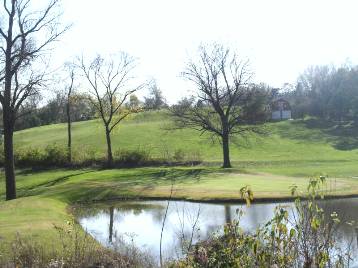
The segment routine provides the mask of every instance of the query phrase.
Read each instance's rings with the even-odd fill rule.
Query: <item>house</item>
[[[288,101],[282,98],[281,98],[272,102],[271,107],[272,114],[271,116],[272,120],[280,120],[291,119],[291,109],[290,105]]]

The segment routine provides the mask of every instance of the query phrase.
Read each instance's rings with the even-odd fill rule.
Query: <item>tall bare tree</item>
[[[90,88],[89,92],[90,94],[89,98],[97,111],[104,125],[107,145],[107,163],[110,168],[113,164],[113,158],[111,140],[111,133],[118,124],[130,114],[138,112],[140,108],[130,107],[126,107],[125,103],[129,96],[142,88],[145,84],[133,85],[133,72],[136,66],[135,60],[127,54],[123,52],[107,60],[100,56],[95,57],[89,64],[85,63],[83,57],[81,58],[79,66],[89,84]]]
[[[68,151],[68,162],[71,163],[72,159],[72,134],[71,129],[72,125],[71,114],[72,94],[74,89],[74,84],[75,74],[74,67],[76,67],[72,64],[68,64],[66,65],[69,75],[69,83],[66,88],[66,96],[67,94],[66,107],[67,126],[68,138],[68,145],[67,143]]]
[[[47,6],[42,10],[35,11],[31,5],[35,1],[27,0],[3,0],[0,12],[1,16],[0,33],[0,82],[1,86],[0,99],[3,109],[4,137],[5,168],[6,184],[6,199],[8,200],[16,198],[16,188],[14,167],[13,146],[13,136],[15,120],[21,116],[18,112],[25,103],[28,98],[37,94],[43,83],[45,71],[35,70],[38,60],[41,60],[45,51],[51,43],[58,39],[60,35],[66,31],[68,27],[60,28],[58,20],[60,15],[57,8],[60,0],[51,0]]]
[[[181,103],[172,107],[171,112],[178,126],[194,128],[202,133],[208,132],[215,136],[220,138],[222,144],[223,154],[223,167],[227,168],[231,167],[229,148],[230,136],[232,135],[254,130],[254,126],[246,126],[247,121],[242,114],[242,110],[247,90],[250,84],[252,73],[249,68],[249,61],[239,59],[238,55],[221,45],[217,44],[207,46],[200,46],[199,49],[198,59],[189,61],[183,74],[184,77],[195,84],[196,88],[196,95],[186,99]]]

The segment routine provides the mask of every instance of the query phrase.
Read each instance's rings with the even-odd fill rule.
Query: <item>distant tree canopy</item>
[[[130,94],[129,100],[126,104],[126,105],[128,108],[137,109],[141,108],[142,104],[142,103],[137,96],[138,95],[133,94],[131,96]]]
[[[22,108],[29,111],[22,116],[22,117],[18,119],[15,125],[15,129],[18,130],[49,124],[66,122],[66,96],[61,93],[57,93],[55,97],[48,100],[47,104],[41,107],[31,107],[31,109],[26,107]],[[72,121],[80,121],[94,119],[96,111],[88,98],[82,94],[76,93],[71,96],[72,101],[71,114]]]
[[[144,97],[144,108],[147,109],[152,109],[156,110],[167,107],[168,106],[160,88],[157,86],[156,82],[153,82],[150,87],[149,91],[149,95],[150,96]]]
[[[337,68],[333,66],[314,66],[306,69],[298,78],[296,86],[293,90],[282,93],[291,103],[294,118],[301,118],[307,115],[318,117],[327,120],[341,121],[344,120],[358,120],[358,66],[345,66]]]
[[[255,124],[259,122],[263,122],[270,119],[270,110],[269,106],[275,96],[275,90],[267,85],[263,84],[250,84],[247,88],[243,89],[242,96],[240,100],[237,104],[241,109],[241,115],[242,121],[248,124]]]

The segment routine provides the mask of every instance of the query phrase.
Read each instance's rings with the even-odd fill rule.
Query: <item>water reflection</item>
[[[232,217],[231,210],[229,205],[225,205],[224,208],[225,206],[225,222],[228,223],[232,222]]]
[[[111,244],[113,240],[113,224],[114,212],[114,208],[112,205],[109,209],[110,220],[109,227],[109,238],[108,240]]]
[[[163,236],[163,255],[165,259],[180,258],[187,251],[190,244],[207,238],[211,235],[221,231],[222,225],[237,218],[237,209],[244,210],[244,215],[240,220],[242,228],[246,231],[254,231],[260,226],[272,218],[276,205],[291,206],[291,203],[252,204],[248,209],[245,205],[231,204],[219,204],[197,203],[178,201],[172,201],[169,206]],[[104,245],[109,246],[120,236],[127,242],[132,241],[143,250],[148,251],[155,257],[159,259],[160,234],[167,201],[142,201],[140,202],[123,202],[98,205],[81,209],[79,216],[79,222],[85,229]],[[325,201],[321,204],[328,216],[337,211],[342,222],[354,221],[358,223],[358,198]],[[353,250],[357,253],[358,237],[358,229],[353,228],[346,224],[342,224],[339,229],[339,233],[342,245],[348,245],[353,241]]]

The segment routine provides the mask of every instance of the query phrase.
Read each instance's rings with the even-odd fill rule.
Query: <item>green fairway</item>
[[[35,197],[29,197],[27,198],[22,198],[8,202],[0,202],[0,224],[1,228],[0,235],[3,240],[12,236],[17,232],[21,233],[23,235],[31,234],[36,237],[40,237],[44,240],[51,238],[55,236],[55,230],[53,227],[56,225],[60,226],[63,225],[65,220],[69,220],[71,217],[66,210],[66,204],[60,201],[54,199]]]
[[[319,173],[325,173],[332,176],[347,177],[353,177],[358,176],[358,128],[353,125],[344,125],[340,126],[311,119],[269,123],[265,126],[267,135],[263,136],[253,135],[244,138],[238,137],[232,139],[231,148],[231,158],[235,167],[251,171],[294,176],[308,176]],[[189,129],[170,131],[171,122],[164,112],[147,112],[139,114],[121,124],[112,135],[113,151],[127,149],[134,150],[138,149],[147,150],[153,158],[165,158],[168,153],[173,154],[176,150],[181,149],[188,155],[200,154],[206,165],[219,166],[223,157],[220,144],[211,140],[210,136],[206,135],[200,136],[198,132]],[[104,132],[100,120],[73,123],[73,141],[74,151],[78,154],[87,151],[104,157],[106,148]],[[20,148],[31,147],[36,148],[54,144],[65,146],[67,134],[66,124],[57,124],[19,131],[15,133],[15,147]]]
[[[174,188],[173,197],[178,198],[198,200],[233,199],[240,200],[239,189],[249,184],[254,192],[256,198],[290,198],[290,186],[297,185],[302,192],[306,189],[309,179],[308,177],[293,177],[263,173],[245,173],[236,169],[224,170],[217,168],[194,167],[196,168],[182,167],[169,168],[164,167],[151,168],[119,169],[103,170],[88,169],[78,170],[69,170],[63,169],[38,172],[33,173],[29,171],[20,172],[17,176],[18,195],[22,197],[27,196],[39,196],[63,201],[70,204],[72,203],[114,199],[139,198],[148,197],[152,198],[159,197],[168,197],[172,183]],[[328,195],[349,195],[358,193],[358,179],[352,178],[328,178],[325,190]],[[4,199],[4,191],[0,191],[0,195]]]

